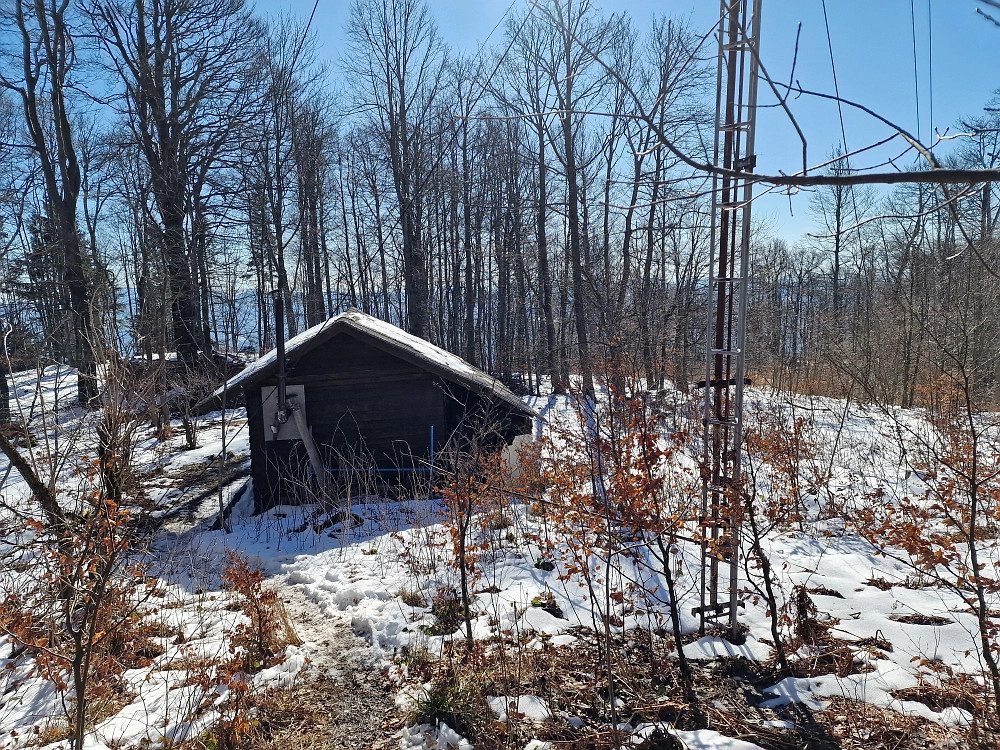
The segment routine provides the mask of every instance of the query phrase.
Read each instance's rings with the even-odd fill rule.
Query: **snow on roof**
[[[341,331],[354,331],[395,354],[478,393],[489,393],[526,414],[536,414],[529,406],[499,381],[455,355],[393,325],[358,310],[352,308],[317,325],[288,340],[285,345],[286,359],[296,359]],[[242,371],[230,379],[198,406],[206,405],[218,401],[226,391],[247,386],[269,375],[277,364],[277,351],[272,350],[251,363]]]

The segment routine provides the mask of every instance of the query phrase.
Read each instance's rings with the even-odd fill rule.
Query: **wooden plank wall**
[[[348,453],[361,447],[374,458],[380,468],[418,465],[430,453],[430,433],[433,425],[436,444],[441,445],[447,436],[445,393],[433,374],[342,332],[304,355],[301,361],[288,363],[287,383],[306,385],[306,417],[322,452]],[[278,503],[280,474],[305,465],[299,441],[264,442],[265,425],[260,414],[260,386],[277,384],[274,377],[251,389],[247,396],[256,507],[261,510]],[[468,392],[452,385],[450,391]]]

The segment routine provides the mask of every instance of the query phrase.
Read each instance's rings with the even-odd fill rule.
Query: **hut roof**
[[[286,358],[290,360],[298,359],[339,333],[347,333],[393,355],[479,394],[496,398],[522,413],[533,416],[538,414],[502,383],[455,355],[393,325],[358,310],[352,308],[287,340],[285,347]],[[217,408],[223,393],[236,389],[246,389],[274,374],[277,369],[277,351],[273,349],[250,364],[198,405],[202,410]]]

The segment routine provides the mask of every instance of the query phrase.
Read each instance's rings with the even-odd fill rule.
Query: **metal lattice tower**
[[[720,0],[717,90],[713,164],[735,174],[713,174],[712,234],[705,380],[699,385],[705,389],[703,422],[705,451],[703,472],[701,604],[693,612],[700,616],[702,632],[708,620],[726,624],[731,641],[741,639],[737,620],[740,531],[740,507],[741,453],[745,375],[747,296],[751,223],[752,174],[756,161],[754,151],[761,0]]]

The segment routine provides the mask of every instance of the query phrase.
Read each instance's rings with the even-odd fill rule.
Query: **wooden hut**
[[[279,356],[274,349],[228,381],[204,403],[203,410],[220,407],[224,393],[246,398],[256,512],[298,500],[307,473],[315,485],[317,460],[325,466],[324,477],[333,481],[360,466],[381,480],[383,486],[412,486],[411,478],[427,475],[455,432],[476,421],[470,415],[488,413],[497,435],[510,445],[520,436],[531,436],[535,412],[505,386],[457,356],[361,311],[351,309],[290,339],[285,346],[285,394],[295,413],[291,419],[278,408]],[[299,427],[307,427],[305,440]]]

